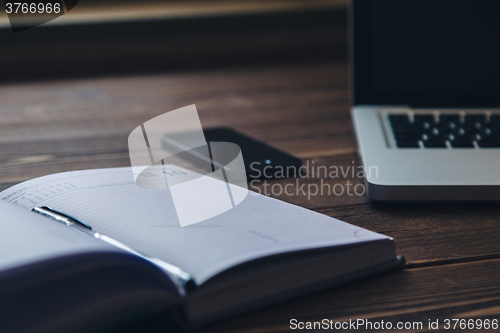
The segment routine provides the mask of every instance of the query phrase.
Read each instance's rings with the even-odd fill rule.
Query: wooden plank
[[[1,111],[0,128],[0,140],[38,139],[43,132],[56,135],[53,130],[58,129],[57,135],[76,133],[85,134],[84,129],[93,128],[87,135],[95,135],[100,129],[105,135],[112,129],[126,133],[140,123],[162,113],[190,104],[196,104],[205,127],[231,125],[250,134],[267,134],[260,139],[274,138],[287,141],[294,134],[306,134],[313,135],[319,131],[334,133],[335,129],[348,127],[346,76],[346,65],[319,64],[299,67],[269,68],[251,68],[244,70],[223,70],[198,73],[172,74],[104,79],[46,82],[0,86]],[[271,131],[280,125],[279,132]],[[32,133],[34,128],[39,129]]]
[[[444,319],[500,319],[500,286],[498,279],[500,272],[500,259],[423,268],[408,269],[389,273],[361,281],[339,288],[333,289],[305,298],[203,328],[197,332],[231,332],[250,333],[273,332],[290,332],[290,319],[296,319],[303,322],[310,321],[319,321],[326,319],[340,322],[359,319],[367,319],[372,322],[391,322],[394,326],[399,322],[423,322],[423,330],[407,330],[417,332],[431,332],[428,328],[428,320],[440,320],[440,330],[444,330]],[[152,333],[169,331],[174,332],[179,331],[162,315],[139,322],[117,331],[126,333],[140,330],[145,330]]]
[[[276,68],[267,67],[236,70],[217,70],[195,73],[176,73],[160,75],[32,83],[0,86],[0,148],[0,183],[9,184],[51,173],[78,169],[129,165],[127,142],[127,136],[139,124],[162,113],[190,104],[196,104],[204,127],[229,126],[298,156],[307,158],[316,155],[341,155],[355,153],[347,110],[346,65],[313,64],[300,66]]]
[[[406,257],[409,262],[415,265],[430,264],[434,261],[440,262],[450,260],[459,261],[465,258],[469,260],[480,256],[500,257],[500,208],[497,204],[479,203],[445,203],[425,204],[373,204],[357,206],[349,206],[322,210],[320,211],[350,223],[395,237],[398,252]]]

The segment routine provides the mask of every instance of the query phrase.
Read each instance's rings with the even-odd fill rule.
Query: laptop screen
[[[500,0],[353,0],[351,10],[352,17],[353,55],[352,76],[354,80],[353,104],[406,105],[414,107],[500,107]]]

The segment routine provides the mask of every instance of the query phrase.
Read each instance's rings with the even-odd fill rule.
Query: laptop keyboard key
[[[418,141],[416,140],[397,140],[396,143],[398,148],[418,148],[420,147]]]
[[[438,124],[436,125],[438,129],[439,128],[441,132],[446,133],[454,133],[461,124],[460,120],[460,116],[457,114],[446,114],[444,115],[440,115]]]
[[[460,123],[456,122],[448,121],[450,122],[445,122],[439,123],[437,128],[439,128],[441,132],[446,133],[452,133],[457,130],[458,126],[459,128]]]
[[[447,136],[445,136],[439,133],[439,131],[432,131],[431,133],[425,134],[422,135],[422,139],[424,147],[429,148],[445,148],[447,147],[445,141],[447,138]]]
[[[403,141],[412,140],[416,141],[421,140],[422,136],[422,134],[418,133],[411,133],[411,132],[409,133],[395,134],[395,137],[396,141]]]
[[[450,142],[450,145],[454,148],[474,148],[474,145],[472,141],[458,140],[456,141]]]
[[[480,114],[466,114],[464,118],[464,123],[479,122],[484,124],[485,122],[486,124],[486,115]]]
[[[439,123],[449,123],[447,122],[459,123],[460,121],[460,116],[457,114],[441,114],[439,117]]]
[[[435,122],[435,119],[433,115],[424,115],[420,114],[418,115],[414,115],[414,123],[422,123],[426,122],[432,124],[436,123]]]
[[[493,124],[499,124],[500,126],[500,114],[494,114],[490,116],[490,123]]]
[[[389,115],[389,120],[393,126],[398,125],[405,125],[410,124],[409,119],[407,115]]]
[[[467,138],[463,137],[458,137],[460,138],[451,138],[449,139],[450,145],[454,148],[474,148],[474,146],[473,141]]]
[[[414,133],[419,134],[423,133],[424,130],[421,124],[413,124],[407,123],[409,124],[402,124],[394,125],[392,126],[394,134],[401,134]]]
[[[488,125],[488,126],[492,132],[493,133],[500,133],[500,116],[499,114],[495,114],[490,116],[490,121]]]
[[[478,146],[482,148],[500,148],[500,141],[491,141],[486,139],[486,140],[477,141]]]
[[[464,119],[464,122],[463,127],[469,130],[470,131],[472,131],[476,132],[481,130],[483,126],[487,123],[486,116],[484,115],[466,115]]]
[[[441,140],[424,140],[423,143],[424,147],[429,148],[445,148],[447,147],[445,141]]]
[[[494,134],[492,135],[483,135],[478,137],[476,141],[479,147],[484,148],[500,148],[500,135],[498,134]]]

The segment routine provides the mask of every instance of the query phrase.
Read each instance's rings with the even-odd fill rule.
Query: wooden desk
[[[269,65],[147,75],[0,85],[0,183],[2,189],[24,180],[56,172],[80,169],[125,166],[129,165],[127,135],[139,124],[161,113],[191,104],[196,104],[204,127],[229,126],[318,165],[350,166],[358,163],[348,110],[347,69],[345,58],[329,62],[282,65]],[[325,318],[337,321],[365,318],[375,321],[422,321],[426,326],[429,319],[462,318],[500,318],[500,207],[495,204],[374,204],[366,196],[338,196],[278,196],[284,200],[396,238],[397,252],[406,257],[409,262],[405,269],[330,290],[285,304],[204,327],[199,332],[288,332],[290,319],[294,318],[300,321],[319,321]],[[178,330],[161,316],[133,323],[116,332],[165,332]],[[357,184],[362,181],[349,175],[344,179],[329,179],[330,184],[351,182]],[[319,184],[319,178],[300,179],[301,184]]]

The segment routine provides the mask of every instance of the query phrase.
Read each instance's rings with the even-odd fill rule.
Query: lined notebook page
[[[169,189],[143,189],[135,184],[132,169],[125,167],[67,172],[42,177],[21,183],[1,192],[0,196],[3,200],[30,210],[34,207],[47,206],[71,216],[91,226],[95,231],[115,239],[143,253],[177,266],[190,273],[198,284],[232,266],[255,258],[292,251],[349,244],[390,238],[385,236],[351,225],[315,212],[255,193],[250,191],[241,204],[222,214],[202,222],[184,227],[180,226]],[[174,171],[192,172],[169,164],[166,168],[176,178]],[[219,182],[210,178],[208,182]],[[188,204],[198,205],[196,201]]]

